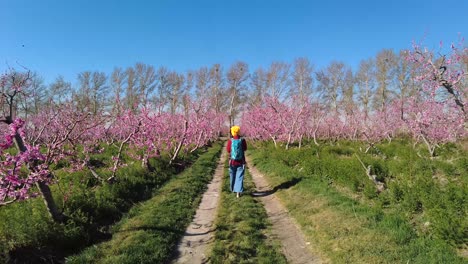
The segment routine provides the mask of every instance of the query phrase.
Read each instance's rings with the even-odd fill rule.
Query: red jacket
[[[240,166],[246,163],[245,160],[245,154],[242,161],[240,161],[230,160],[230,165],[235,166]],[[227,150],[230,155],[231,152],[231,148],[232,142],[230,138],[229,141],[227,143]],[[242,139],[242,148],[244,152],[247,150],[247,145],[245,139]],[[233,139],[238,139],[241,137],[237,136],[234,136]]]

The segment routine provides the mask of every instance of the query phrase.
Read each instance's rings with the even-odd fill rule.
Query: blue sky
[[[177,1],[162,0],[144,1],[78,0],[74,1],[56,0],[0,0],[0,73],[10,67],[18,68],[22,65],[42,75],[48,84],[60,74],[73,83],[78,73],[87,70],[110,73],[115,66],[126,68],[140,61],[157,67],[162,66],[180,72],[219,63],[226,68],[238,60],[248,63],[251,71],[261,66],[265,68],[273,61],[291,62],[298,57],[307,57],[317,68],[324,67],[334,60],[340,60],[354,67],[362,60],[373,56],[383,48],[398,50],[410,48],[412,41],[423,41],[430,48],[438,48],[440,40],[446,43],[457,42],[460,35],[468,38],[468,1],[462,0],[426,1],[396,0],[380,1],[376,0],[346,1],[331,0],[319,1],[301,1],[297,0],[279,1],[238,0],[234,1],[195,0]]]

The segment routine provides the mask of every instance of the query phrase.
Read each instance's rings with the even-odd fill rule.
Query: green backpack
[[[242,138],[238,138],[240,139],[231,139],[231,160],[235,160],[239,161],[243,160],[244,156],[244,152],[242,146]]]

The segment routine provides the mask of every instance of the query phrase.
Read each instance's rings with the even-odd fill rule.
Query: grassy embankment
[[[208,183],[212,178],[221,150],[221,143],[216,143],[213,147],[199,157],[195,163],[179,175],[170,180],[167,184],[157,191],[152,198],[133,207],[129,212],[112,230],[112,239],[103,243],[88,248],[80,254],[68,258],[66,263],[166,263],[175,251],[178,242],[192,219]]]
[[[358,142],[322,143],[319,147],[311,144],[300,149],[276,149],[270,144],[258,144],[256,150],[250,150],[254,165],[267,175],[272,186],[278,186],[285,182],[296,182],[294,186],[276,191],[292,215],[300,224],[307,237],[326,259],[330,259],[332,263],[466,263],[467,259],[459,256],[456,249],[466,245],[468,237],[468,154],[461,146],[449,143],[440,149],[436,158],[427,158],[423,148],[413,148],[410,143],[402,139],[390,143],[379,144],[367,154],[361,151],[365,146]],[[386,184],[387,189],[381,193],[377,193],[373,182],[369,180],[357,156],[367,165],[372,165],[371,173],[377,175],[378,179]]]
[[[156,159],[151,159],[149,168],[142,166],[141,161],[135,160],[130,156],[124,155],[122,160],[127,166],[120,168],[117,174],[117,179],[113,184],[102,183],[90,174],[90,170],[71,171],[68,163],[62,162],[53,166],[57,183],[51,186],[56,201],[60,208],[69,218],[65,224],[54,223],[48,215],[41,197],[16,203],[0,208],[0,262],[31,263],[43,263],[62,262],[65,257],[78,252],[88,246],[107,240],[111,237],[111,227],[125,215],[131,207],[140,202],[151,198],[155,192],[168,181],[194,162],[207,149],[201,149],[189,155],[182,155],[177,161],[178,165],[168,166],[168,155],[163,155]],[[110,176],[111,172],[108,168],[114,163],[111,157],[116,155],[117,148],[107,147],[102,153],[93,155],[90,161],[97,173],[104,179]],[[209,155],[214,155],[219,152],[220,144],[215,144],[215,154],[212,149]]]

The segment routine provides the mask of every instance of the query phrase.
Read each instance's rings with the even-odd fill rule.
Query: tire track
[[[226,146],[223,146],[222,153],[212,181],[208,185],[208,189],[203,195],[201,202],[191,223],[186,230],[182,239],[178,246],[176,258],[170,263],[207,263],[209,260],[207,256],[208,252],[207,251],[214,239],[215,225],[214,224],[217,214],[222,184],[224,168],[224,163],[227,156]]]
[[[252,164],[251,160],[247,155],[247,166],[255,184],[257,192],[254,193],[263,204],[265,208],[271,223],[272,223],[272,234],[282,243],[282,251],[289,263],[295,264],[299,264],[314,263],[312,264],[322,263],[319,257],[313,255],[308,248],[310,247],[310,243],[305,240],[305,237],[293,218],[290,217],[287,210],[276,196],[273,190],[264,177]]]

